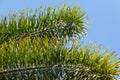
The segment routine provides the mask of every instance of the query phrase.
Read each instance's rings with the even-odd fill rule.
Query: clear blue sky
[[[39,7],[41,5],[45,6],[50,5],[63,5],[65,3],[72,5],[78,5],[87,12],[88,15],[90,20],[92,21],[88,27],[89,27],[89,30],[84,42],[87,43],[92,40],[94,42],[98,45],[102,45],[104,49],[107,48],[109,48],[111,50],[115,50],[118,55],[120,56],[120,38],[120,0],[0,0],[0,14],[2,15],[6,15],[8,12],[21,10],[27,8],[31,8],[33,9]]]

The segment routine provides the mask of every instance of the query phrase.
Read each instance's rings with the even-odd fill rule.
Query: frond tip
[[[42,9],[42,7],[38,8],[34,10],[25,10],[21,11],[18,13],[9,14],[9,16],[2,17],[1,21],[0,22],[0,43],[3,43],[5,41],[9,41],[11,39],[17,39],[21,36],[23,36],[23,38],[29,36],[44,37],[46,36],[52,38],[50,37],[55,37],[59,38],[63,37],[65,38],[66,36],[70,38],[74,37],[72,36],[79,38],[83,35],[85,35],[86,31],[87,31],[87,27],[85,25],[85,20],[86,22],[85,15],[86,17],[85,12],[79,7],[73,6],[75,7],[65,6],[60,8],[56,8],[49,6],[48,8]]]

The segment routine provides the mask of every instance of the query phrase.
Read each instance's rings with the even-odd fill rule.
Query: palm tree
[[[22,80],[20,79],[29,80],[116,80],[115,76],[120,76],[120,61],[114,56],[114,52],[109,53],[107,50],[103,50],[102,51],[101,46],[97,47],[96,48],[95,43],[93,47],[90,43],[86,46],[79,45],[81,38],[85,36],[87,32],[87,27],[84,25],[86,25],[88,20],[87,20],[85,11],[80,8],[79,6],[75,6],[71,7],[67,5],[64,5],[66,6],[56,8],[54,7],[49,6],[46,8],[42,9],[42,7],[38,8],[34,10],[25,10],[21,11],[18,13],[9,14],[9,15],[1,18],[0,25],[0,80]],[[71,45],[69,44],[72,43]]]

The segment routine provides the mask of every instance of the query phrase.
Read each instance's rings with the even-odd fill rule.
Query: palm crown
[[[21,11],[18,13],[10,14],[7,16],[1,18],[0,25],[0,75],[0,79],[19,79],[17,80],[24,79],[28,80],[30,79],[35,80],[39,79],[44,80],[53,80],[57,79],[68,80],[79,80],[83,79],[98,80],[114,80],[116,75],[118,75],[119,77],[120,71],[120,63],[119,59],[115,59],[114,54],[113,52],[110,53],[106,51],[108,50],[102,51],[101,47],[91,46],[91,44],[88,44],[88,45],[84,47],[78,45],[80,40],[87,32],[87,27],[85,26],[87,21],[86,17],[86,13],[81,8],[76,6],[72,7],[66,5],[63,7],[56,8],[49,6],[43,10],[41,6],[40,8],[33,10],[25,10]],[[69,49],[68,46],[71,41],[72,45]]]

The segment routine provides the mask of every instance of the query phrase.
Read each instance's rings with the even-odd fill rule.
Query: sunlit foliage
[[[19,80],[23,79],[26,80],[115,80],[115,76],[120,76],[120,60],[115,57],[114,52],[109,52],[106,50],[102,50],[101,46],[97,47],[96,48],[95,44],[89,44],[85,46],[79,45],[80,39],[85,35],[87,31],[87,27],[85,26],[87,21],[86,19],[86,15],[84,11],[78,7],[71,7],[66,5],[63,7],[56,8],[48,6],[50,7],[43,9],[41,7],[32,11],[26,10],[21,11],[18,13],[11,14],[2,18],[0,22],[0,79],[7,80]],[[66,46],[71,42],[73,42],[72,43],[71,47]]]

